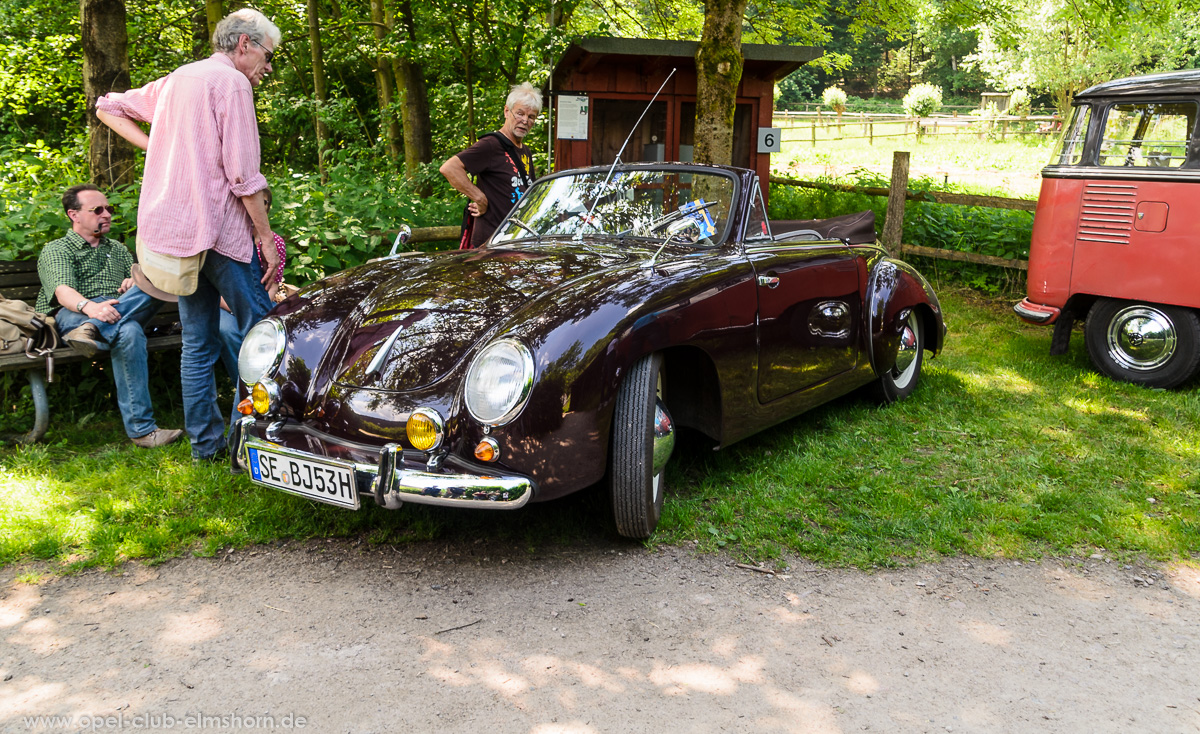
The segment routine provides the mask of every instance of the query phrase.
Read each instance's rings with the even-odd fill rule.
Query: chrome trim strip
[[[1182,183],[1200,183],[1200,168],[1171,168],[1137,169],[1130,170],[1124,167],[1110,169],[1090,166],[1062,167],[1052,166],[1044,167],[1041,174],[1044,179],[1100,179],[1123,180],[1147,180],[1151,181],[1176,180]],[[1115,184],[1104,184],[1111,186],[1118,186]]]
[[[804,244],[788,243],[775,243],[770,245],[746,247],[745,251],[748,255],[759,254],[768,254],[783,253],[791,251],[804,251],[818,247],[828,247],[832,245],[846,246],[841,240],[835,239],[823,239],[821,240],[807,240]]]
[[[1078,236],[1076,241],[1093,242],[1112,244],[1129,245],[1129,239],[1113,239],[1111,238],[1107,239],[1099,237],[1092,237]]]
[[[367,376],[378,373],[389,356],[395,342],[403,329],[399,327],[397,327],[379,350],[368,366],[365,376]]]

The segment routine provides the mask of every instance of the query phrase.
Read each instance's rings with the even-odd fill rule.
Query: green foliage
[[[1027,260],[1031,238],[1033,213],[1024,211],[910,201],[906,204],[902,242],[911,244],[1003,258]],[[773,219],[797,219],[826,218],[869,209],[875,212],[876,230],[881,230],[886,217],[886,197],[822,189],[813,189],[771,184],[769,216]],[[1023,289],[1023,280],[1017,272],[998,267],[955,262],[932,261],[919,263],[922,267],[938,273],[939,281],[969,286],[989,294],[1015,293]],[[836,183],[885,189],[890,185],[887,177],[866,169],[858,169],[848,176],[838,179]],[[912,192],[930,192],[949,189],[962,194],[960,187],[947,187],[929,178],[917,177],[908,182]]]
[[[1060,0],[1008,0],[1008,22],[980,26],[978,49],[964,60],[967,67],[979,70],[996,89],[1028,88],[1049,94],[1060,114],[1066,117],[1073,94],[1095,83],[1138,73],[1172,70],[1195,64],[1196,49],[1200,46],[1200,23],[1195,2],[1173,3],[1153,0],[1132,4],[1102,1],[1079,3]]]
[[[942,104],[943,95],[941,88],[931,84],[917,84],[904,97],[902,103],[907,115],[915,117],[926,117],[939,110]]]
[[[781,110],[790,110],[802,108],[804,103],[814,99],[817,92],[817,79],[815,71],[802,67],[778,82],[775,88],[775,108]]]
[[[386,254],[392,243],[379,233],[394,232],[404,223],[414,227],[442,226],[457,223],[462,204],[454,198],[442,180],[441,196],[421,198],[402,177],[379,167],[365,155],[356,155],[349,151],[337,151],[327,169],[329,182],[323,186],[316,174],[287,171],[273,178],[272,226],[289,244],[290,257],[286,270],[289,282],[303,284],[340,270],[362,264],[371,258]]]

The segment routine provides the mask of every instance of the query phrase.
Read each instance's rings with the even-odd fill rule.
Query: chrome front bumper
[[[382,449],[378,464],[339,460],[284,446],[254,435],[255,420],[247,415],[234,424],[229,437],[231,469],[235,474],[247,471],[250,447],[316,462],[337,464],[353,472],[359,496],[368,495],[379,505],[388,509],[396,509],[407,503],[487,509],[516,509],[525,505],[533,495],[533,481],[523,476],[430,472],[403,467],[403,450],[398,444],[386,444]],[[258,481],[251,477],[251,481],[276,489],[280,488]],[[320,501],[319,497],[303,496]]]
[[[1061,313],[1061,309],[1033,302],[1026,298],[1013,306],[1014,312],[1024,321],[1034,324],[1045,324],[1054,323]]]

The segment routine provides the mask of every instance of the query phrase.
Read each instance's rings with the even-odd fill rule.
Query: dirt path
[[[569,549],[539,556],[485,544],[404,548],[349,547],[337,542],[235,552],[215,559],[183,559],[152,568],[130,564],[119,575],[94,572],[31,586],[14,581],[21,569],[5,568],[0,602],[0,730],[5,732],[107,730],[297,730],[324,732],[565,732],[1187,732],[1200,730],[1200,577],[1194,569],[1128,567],[1099,558],[1034,564],[966,559],[877,574],[823,569],[799,561],[775,576],[743,568],[725,558],[674,547],[650,552],[622,547]],[[71,723],[26,720],[38,715],[75,717]]]

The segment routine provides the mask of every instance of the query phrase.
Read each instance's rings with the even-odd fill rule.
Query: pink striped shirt
[[[216,53],[209,58],[180,67],[167,76],[128,92],[107,94],[97,100],[97,108],[110,114],[151,124],[138,211],[138,236],[152,251],[179,256],[190,256],[210,248],[239,262],[248,262],[254,252],[251,221],[240,198],[268,187],[260,168],[260,144],[251,83],[226,54]]]

